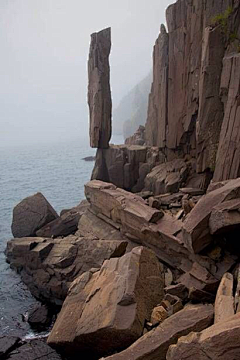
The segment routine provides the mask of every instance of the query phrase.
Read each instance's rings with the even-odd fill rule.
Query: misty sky
[[[78,0],[0,0],[0,145],[4,145],[51,141],[88,136],[87,77],[87,62],[90,38],[90,33],[112,26],[112,48],[110,60],[111,66],[111,82],[113,101],[113,108],[117,106],[122,97],[135,85],[148,74],[152,65],[152,49],[159,32],[160,24],[165,21],[165,10],[168,4],[174,2],[167,0],[94,0],[90,1]]]

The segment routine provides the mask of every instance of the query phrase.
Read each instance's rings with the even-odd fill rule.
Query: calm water
[[[91,149],[86,141],[75,140],[71,142],[43,145],[21,146],[14,148],[0,148],[0,334],[16,334],[23,336],[29,333],[29,327],[21,318],[35,301],[25,286],[21,283],[20,278],[15,272],[11,270],[5,260],[4,252],[7,240],[12,238],[11,230],[12,210],[15,205],[24,198],[39,191],[41,191],[58,213],[62,208],[70,208],[78,204],[84,197],[84,184],[89,180],[94,163],[82,160],[83,157],[90,156],[95,154],[95,149]],[[121,143],[122,139],[119,137],[112,140],[116,143]]]

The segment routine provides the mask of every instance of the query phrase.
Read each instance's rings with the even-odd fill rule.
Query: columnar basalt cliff
[[[111,46],[111,28],[107,28],[97,33],[91,34],[91,41],[88,64],[88,74],[89,78],[88,93],[88,101],[90,113],[90,145],[94,148],[108,148],[110,137],[111,139],[111,129],[112,105],[110,83],[110,76],[109,57]]]
[[[215,169],[214,180],[220,180],[232,178],[239,176],[239,166],[237,157],[236,133],[232,134],[232,124],[239,123],[239,53],[239,0],[229,0],[225,1],[213,0],[191,1],[179,0],[167,9],[166,15],[169,34],[161,26],[161,32],[154,48],[153,57],[153,82],[149,102],[148,116],[146,126],[146,143],[150,146],[158,146],[165,153],[166,161],[169,161],[176,157],[188,155],[196,159],[196,170],[200,173],[209,168],[213,173]],[[228,159],[229,167],[222,172],[222,162]],[[222,153],[226,152],[227,159]]]

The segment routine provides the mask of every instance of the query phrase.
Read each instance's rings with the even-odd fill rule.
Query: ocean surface
[[[28,310],[36,301],[31,295],[25,285],[21,282],[20,277],[12,270],[6,262],[4,252],[7,241],[12,238],[11,230],[12,212],[14,206],[24,198],[41,191],[58,213],[63,209],[73,207],[79,203],[84,197],[84,185],[90,178],[94,162],[89,162],[82,160],[83,157],[95,155],[95,149],[91,149],[88,144],[88,139],[84,140],[80,139],[66,142],[36,145],[22,145],[14,147],[8,147],[0,148],[0,335],[5,334],[16,334],[22,337],[34,335],[24,318]],[[122,143],[122,136],[113,137],[112,141],[116,144]]]

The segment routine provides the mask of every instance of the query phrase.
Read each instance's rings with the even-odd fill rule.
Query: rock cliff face
[[[88,101],[90,113],[90,146],[94,148],[108,148],[109,141],[111,137],[111,126],[112,106],[110,84],[110,76],[109,57],[111,46],[111,29],[107,28],[97,33],[91,34],[91,41],[88,64],[88,74],[89,78],[88,93]]]
[[[215,173],[213,178],[217,181],[232,178],[239,176],[239,158],[237,140],[238,134],[240,85],[239,78],[239,35],[240,31],[239,22],[239,0],[228,0],[224,1],[214,0],[190,1],[179,0],[168,8],[166,14],[168,29],[168,34],[163,26],[154,48],[153,57],[153,80],[151,92],[149,99],[148,116],[146,126],[146,144],[150,146],[158,146],[165,154],[165,160],[169,161],[176,157],[183,157],[187,154],[196,159],[196,170],[200,173],[208,169]],[[229,162],[223,171],[223,163]],[[236,131],[232,131],[234,126]]]

